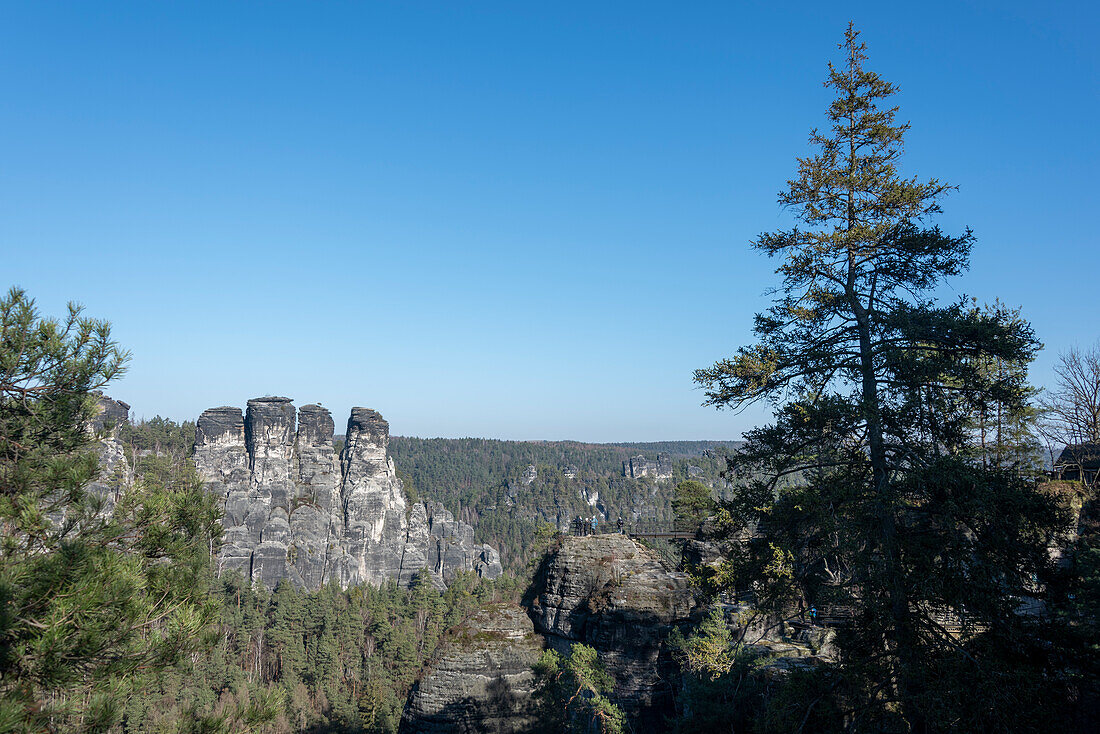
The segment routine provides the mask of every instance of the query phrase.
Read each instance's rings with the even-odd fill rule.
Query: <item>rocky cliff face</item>
[[[418,503],[409,508],[392,460],[387,456],[388,424],[377,411],[354,407],[348,422],[344,450],[338,457],[332,446],[334,423],[328,409],[308,404],[297,411],[289,398],[269,397],[248,400],[246,412],[232,406],[205,410],[197,422],[194,461],[209,490],[224,498],[225,544],[218,559],[219,570],[236,569],[271,589],[284,577],[300,588],[315,589],[335,579],[341,586],[395,579],[404,584],[425,567],[439,586],[463,569],[491,578],[501,574],[500,558],[491,546],[474,544],[472,527],[456,522],[440,505]]]
[[[535,634],[531,621],[523,609],[513,604],[497,604],[484,609],[448,633],[448,641],[411,693],[402,719],[401,732],[405,734],[449,734],[490,732],[508,734],[528,731],[534,722],[531,696],[535,685],[532,668],[542,652],[542,638]]]
[[[666,457],[659,455],[655,461],[648,460],[645,456],[639,455],[623,462],[623,476],[636,479],[647,476],[659,481],[672,479],[672,462]]]
[[[578,641],[592,646],[616,681],[615,697],[630,714],[656,717],[671,710],[671,692],[665,682],[673,669],[662,643],[674,626],[689,619],[696,606],[687,575],[667,568],[654,554],[624,535],[609,534],[583,537],[563,537],[560,547],[546,558],[536,583],[536,593],[530,609],[536,630],[546,635],[549,645],[563,650]]]
[[[571,645],[582,642],[596,648],[600,660],[615,680],[614,698],[636,722],[660,722],[671,712],[675,667],[662,645],[674,626],[687,620],[696,609],[686,574],[670,570],[655,555],[626,536],[607,534],[583,537],[563,537],[559,546],[548,554],[534,582],[528,611],[513,605],[497,605],[459,625],[410,696],[403,719],[402,731],[409,734],[454,732],[522,731],[531,716],[529,704],[534,682],[530,669],[545,646],[567,654]]]
[[[705,609],[698,608],[686,574],[670,569],[654,553],[623,535],[606,534],[582,537],[566,537],[547,555],[531,588],[528,610],[512,604],[494,604],[454,628],[410,695],[402,720],[402,734],[471,734],[475,732],[520,732],[532,723],[531,698],[535,683],[531,668],[545,647],[567,654],[574,643],[584,643],[596,649],[599,660],[616,682],[612,696],[635,725],[650,731],[667,731],[680,678],[664,642],[674,627],[682,627]],[[758,675],[778,679],[833,659],[833,629],[785,624],[759,616],[747,605],[723,608],[735,639],[745,640],[746,651],[762,657]]]

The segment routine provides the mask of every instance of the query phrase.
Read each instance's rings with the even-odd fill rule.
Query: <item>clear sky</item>
[[[353,404],[380,409],[396,434],[593,440],[730,439],[763,418],[759,411],[736,415],[703,407],[691,373],[749,342],[752,314],[764,307],[775,264],[747,248],[754,235],[791,224],[775,202],[829,100],[821,82],[848,20],[855,20],[870,48],[869,67],[900,86],[901,117],[912,120],[904,171],[957,184],[938,223],[951,232],[969,224],[978,238],[971,271],[948,289],[1021,307],[1047,346],[1032,373],[1042,385],[1059,350],[1100,338],[1099,235],[1100,13],[1095,2],[796,3],[471,2],[0,3],[0,286],[22,285],[50,315],[74,299],[113,323],[115,336],[134,353],[129,374],[109,391],[145,417],[195,418],[202,409],[272,393],[326,405],[341,426]]]

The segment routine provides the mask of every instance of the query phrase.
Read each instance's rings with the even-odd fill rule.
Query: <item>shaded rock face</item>
[[[112,435],[117,436],[117,429],[123,424],[128,422],[130,405],[101,394],[97,392],[98,404],[98,412],[92,420],[90,428],[95,432],[107,430]]]
[[[687,574],[668,569],[655,554],[624,535],[608,534],[583,537],[564,537],[559,548],[547,557],[536,581],[537,593],[531,602],[531,614],[536,630],[548,635],[548,644],[564,651],[575,641],[591,645],[616,681],[615,696],[628,712],[637,716],[660,716],[671,711],[671,691],[664,681],[670,679],[674,667],[662,644],[674,626],[689,619],[696,605]]]
[[[487,732],[509,734],[528,731],[534,723],[532,699],[534,676],[532,668],[542,652],[542,639],[535,632],[530,619],[522,608],[511,604],[497,604],[484,609],[448,633],[448,639],[427,671],[413,689],[404,712],[400,731],[404,734],[468,734]]]
[[[623,476],[636,479],[647,476],[659,481],[672,479],[672,462],[659,454],[655,462],[648,459],[644,455],[639,455],[623,462]]]
[[[219,571],[237,569],[256,582],[272,589],[282,578],[311,591],[333,580],[345,587],[360,583],[378,584],[389,578],[407,584],[422,568],[428,568],[440,588],[459,571],[468,570],[493,579],[502,572],[498,554],[488,545],[474,545],[472,527],[455,521],[445,510],[419,503],[409,509],[392,460],[387,455],[389,425],[377,411],[355,407],[348,422],[343,453],[338,457],[333,448],[334,421],[327,409],[311,404],[296,410],[289,398],[269,397],[248,400],[246,412],[232,406],[205,410],[197,422],[194,462],[208,489],[224,499],[224,545],[218,559]]]

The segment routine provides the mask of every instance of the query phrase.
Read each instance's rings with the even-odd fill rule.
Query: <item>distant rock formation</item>
[[[467,570],[492,579],[502,573],[498,553],[489,545],[474,545],[472,527],[458,522],[436,503],[417,503],[409,508],[392,460],[387,455],[389,425],[376,410],[353,407],[340,456],[333,449],[334,422],[327,408],[309,404],[296,411],[289,397],[266,397],[248,400],[246,413],[232,406],[206,409],[197,422],[194,462],[208,489],[224,499],[224,545],[218,559],[219,570],[236,569],[270,589],[285,577],[299,588],[316,589],[333,579],[343,587],[363,583],[378,584],[389,578],[405,585],[424,567],[440,587],[459,571]]]
[[[623,461],[623,476],[636,479],[647,476],[659,481],[672,479],[672,462],[662,455],[658,455],[656,461],[649,460],[642,454]]]
[[[516,734],[529,731],[535,722],[532,698],[535,677],[532,668],[542,652],[542,638],[536,634],[525,610],[515,604],[494,604],[482,610],[448,632],[446,643],[412,691],[404,712],[400,731],[404,734],[464,734],[468,732],[490,732],[502,734]]]
[[[527,466],[522,476],[521,481],[524,486],[529,486],[537,479],[538,475],[537,467],[532,464]]]

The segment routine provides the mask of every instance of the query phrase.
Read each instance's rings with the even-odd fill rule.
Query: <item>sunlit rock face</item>
[[[102,516],[110,516],[122,495],[133,483],[133,470],[127,461],[123,444],[119,437],[120,428],[128,422],[130,405],[101,394],[96,394],[96,413],[87,427],[88,432],[96,439],[94,446],[98,461],[99,475],[87,486],[87,491],[100,501],[99,512]]]
[[[224,546],[218,556],[219,571],[236,569],[269,589],[285,578],[300,588],[315,589],[333,580],[344,587],[361,583],[377,584],[391,578],[407,584],[422,568],[427,568],[440,588],[459,571],[471,571],[492,579],[502,573],[498,554],[490,546],[473,544],[473,530],[432,503],[408,507],[403,489],[387,450],[389,426],[378,412],[354,407],[347,425],[345,448],[339,457],[333,448],[334,423],[328,409],[312,404],[296,410],[289,398],[266,397],[249,400],[245,412],[231,406],[206,410],[197,422],[194,462],[208,489],[223,499]]]

